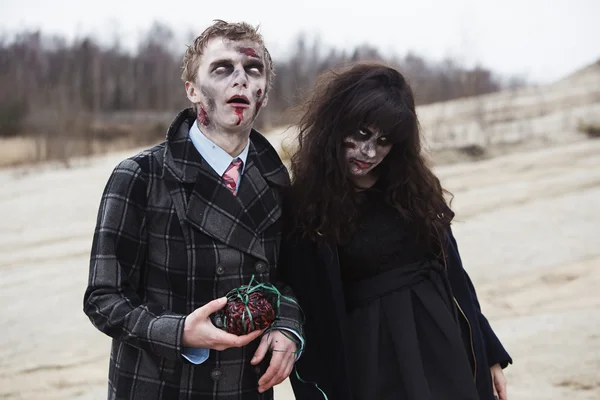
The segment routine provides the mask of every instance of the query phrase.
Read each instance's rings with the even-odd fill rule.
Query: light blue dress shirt
[[[242,179],[243,173],[245,169],[247,157],[249,149],[250,140],[249,139],[245,147],[239,155],[235,157],[233,157],[224,150],[214,143],[200,131],[196,120],[189,131],[190,138],[195,147],[203,158],[217,174],[221,178],[231,163],[238,158],[242,161],[241,170],[240,168],[238,183],[236,187],[236,193]]]
[[[239,158],[242,162],[242,164],[238,181],[236,192],[240,185],[245,168],[249,147],[250,139],[242,151],[237,157],[233,157],[213,142],[200,131],[196,120],[189,131],[190,138],[195,147],[202,157],[219,176],[223,175],[233,160]],[[187,360],[194,364],[200,364],[206,361],[209,357],[210,349],[200,348],[184,347],[182,354]],[[281,330],[286,330],[293,334],[300,342],[300,350],[295,358],[298,359],[304,347],[304,340],[299,333],[287,328],[281,328]]]

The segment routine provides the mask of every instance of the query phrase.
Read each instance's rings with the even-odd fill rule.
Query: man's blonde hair
[[[275,73],[273,63],[270,55],[264,43],[262,35],[258,32],[258,28],[244,22],[235,23],[231,23],[221,20],[214,20],[212,25],[205,29],[194,41],[192,45],[188,46],[183,58],[182,65],[182,74],[181,78],[184,82],[189,81],[194,82],[196,78],[202,54],[206,45],[210,39],[219,37],[235,41],[249,40],[255,42],[262,47],[265,59],[265,66],[267,81],[267,89],[271,87],[273,82]]]

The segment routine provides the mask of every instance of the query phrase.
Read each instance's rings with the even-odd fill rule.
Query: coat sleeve
[[[470,298],[475,307],[480,327],[486,348],[486,354],[490,367],[496,364],[500,364],[503,368],[507,368],[508,364],[512,364],[512,359],[493,330],[489,322],[483,313],[473,284],[468,274],[462,265],[456,240],[453,235],[451,230],[449,230],[449,237],[451,245],[454,249],[458,258],[457,264],[461,271],[465,280],[466,280]]]
[[[156,304],[143,303],[139,295],[146,255],[146,224],[147,182],[138,163],[133,160],[125,160],[118,164],[109,178],[101,199],[91,251],[88,286],[84,296],[84,311],[96,328],[111,337],[138,348],[171,359],[180,359],[182,347],[182,336],[185,316],[173,313]]]
[[[299,358],[304,350],[305,341],[303,327],[303,318],[302,311],[290,287],[283,284],[278,280],[275,284],[282,295],[281,297],[278,316],[269,329],[277,329],[277,330],[290,332],[292,336],[287,335],[297,343],[296,360]]]
[[[270,329],[276,329],[293,333],[291,337],[298,343],[296,360],[303,352],[305,343],[303,325],[304,318],[302,310],[294,293],[292,288],[287,284],[283,278],[281,269],[282,265],[281,260],[277,268],[276,279],[274,283],[281,294],[279,308],[279,313],[276,319],[272,324]]]

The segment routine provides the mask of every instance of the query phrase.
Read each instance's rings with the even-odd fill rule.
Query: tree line
[[[62,37],[48,35],[38,31],[26,31],[0,37],[0,137],[37,133],[52,130],[75,130],[77,135],[89,131],[77,123],[75,116],[85,116],[86,120],[115,113],[127,114],[142,111],[148,114],[178,110],[188,105],[180,75],[184,43],[174,44],[174,32],[166,25],[155,23],[138,42],[135,51],[127,51],[117,42],[111,45],[102,44],[89,35],[70,41]],[[298,103],[304,92],[312,87],[318,74],[339,64],[360,60],[381,60],[396,66],[406,75],[414,89],[417,101],[420,105],[497,91],[509,85],[514,86],[524,82],[499,76],[489,69],[481,66],[468,68],[451,59],[433,62],[411,52],[403,55],[384,55],[375,46],[361,45],[351,50],[328,48],[318,39],[311,40],[302,32],[297,37],[288,57],[282,60],[274,56],[276,75],[275,85],[270,93],[268,105],[259,116],[258,127],[263,129],[287,123],[285,111]]]

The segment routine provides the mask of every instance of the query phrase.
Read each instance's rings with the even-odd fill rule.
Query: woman
[[[306,349],[297,363],[299,378],[292,375],[292,384],[298,400],[321,398],[317,386],[331,399],[492,400],[496,394],[503,400],[507,399],[503,369],[512,361],[481,312],[473,286],[462,265],[450,227],[453,216],[444,198],[445,192],[423,158],[412,90],[398,71],[380,64],[358,64],[340,73],[329,73],[321,77],[300,121],[299,146],[291,164],[293,183],[286,203],[286,234],[282,247],[281,276],[293,289],[305,313]]]

